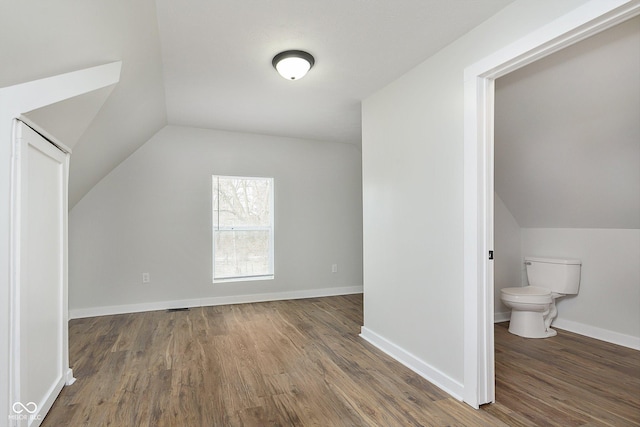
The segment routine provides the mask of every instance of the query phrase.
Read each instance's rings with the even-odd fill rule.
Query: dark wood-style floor
[[[640,360],[638,352],[559,331],[558,337],[545,340],[526,340],[510,335],[503,326],[496,326],[497,402],[477,411],[451,397],[358,337],[362,320],[362,296],[348,296],[199,308],[178,312],[152,312],[72,320],[70,324],[70,360],[77,382],[64,388],[42,426],[357,426],[553,426],[640,425]],[[550,360],[544,343],[564,357]],[[543,374],[533,376],[527,365]]]
[[[483,410],[495,416],[511,426],[640,426],[640,351],[627,348],[561,330],[556,337],[544,339],[526,339],[509,333],[507,322],[495,325],[496,400],[495,404],[483,406]]]

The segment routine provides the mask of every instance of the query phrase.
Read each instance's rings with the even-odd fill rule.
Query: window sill
[[[272,280],[274,279],[274,275],[266,275],[264,276],[259,276],[243,277],[233,278],[213,279],[213,284],[221,283],[236,282],[262,281],[267,280]]]

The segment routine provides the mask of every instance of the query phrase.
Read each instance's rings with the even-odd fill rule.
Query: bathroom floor
[[[496,403],[483,406],[483,410],[513,426],[537,426],[542,425],[565,426],[636,426],[640,425],[640,351],[631,349],[560,330],[556,337],[544,339],[527,339],[508,333],[508,322],[495,324]]]

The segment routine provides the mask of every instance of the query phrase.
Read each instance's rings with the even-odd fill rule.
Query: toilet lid
[[[514,287],[501,289],[501,299],[505,302],[510,302],[524,304],[548,304],[552,302],[551,290],[545,288],[530,286],[523,287]]]

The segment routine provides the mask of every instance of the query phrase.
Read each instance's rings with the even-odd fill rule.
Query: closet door
[[[73,376],[69,374],[68,361],[67,267],[67,207],[68,155],[22,122],[17,122],[14,155],[14,167],[16,183],[14,219],[14,247],[16,272],[12,286],[13,294],[13,330],[12,339],[13,385],[13,419],[18,426],[36,426],[40,424],[64,385]]]

